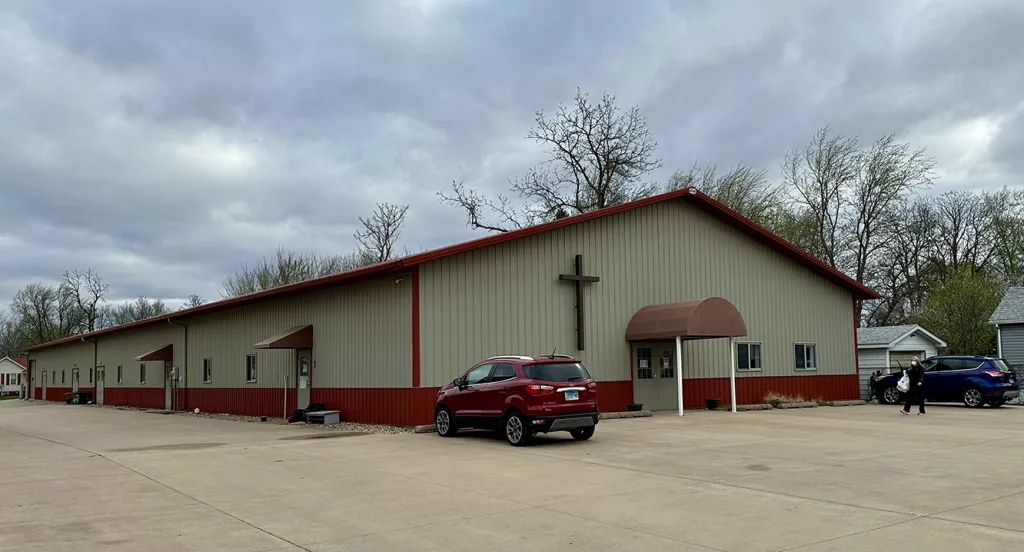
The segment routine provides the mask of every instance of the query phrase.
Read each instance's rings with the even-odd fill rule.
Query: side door
[[[493,422],[498,422],[504,413],[505,403],[508,397],[517,377],[516,366],[511,363],[496,363],[491,373],[488,383],[480,385],[477,395],[480,403],[481,415],[492,419]]]
[[[938,359],[934,361],[925,362],[924,391],[927,401],[942,402],[954,400],[960,386],[958,382],[964,375],[962,362],[957,359]]]
[[[462,386],[451,391],[446,401],[453,414],[459,418],[468,418],[477,416],[479,412],[479,405],[476,401],[481,383],[487,380],[493,367],[493,363],[486,363],[470,369],[462,378]]]

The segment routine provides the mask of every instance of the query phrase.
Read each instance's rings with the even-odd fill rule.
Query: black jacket
[[[923,367],[919,364],[911,364],[910,368],[907,369],[907,374],[912,388],[918,385],[922,381],[924,373]]]

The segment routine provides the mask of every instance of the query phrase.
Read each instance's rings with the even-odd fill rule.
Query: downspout
[[[180,327],[184,328],[184,359],[183,368],[184,392],[182,409],[188,411],[188,392],[189,388],[188,383],[188,326],[189,325],[174,321],[168,317],[168,323],[180,326]]]
[[[92,377],[93,393],[95,396],[95,391],[96,379],[99,375],[95,371],[98,364],[98,339],[95,337],[90,338],[82,337],[82,342],[91,342],[94,346],[94,356],[92,365],[90,368],[90,374]],[[93,399],[94,403],[96,399],[94,395]]]

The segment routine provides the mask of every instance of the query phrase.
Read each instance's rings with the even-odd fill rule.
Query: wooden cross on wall
[[[575,286],[575,305],[576,319],[577,349],[581,351],[585,350],[584,318],[583,283],[595,283],[600,281],[600,277],[583,275],[582,254],[575,255],[574,274],[563,274],[559,275],[559,280],[573,282]]]

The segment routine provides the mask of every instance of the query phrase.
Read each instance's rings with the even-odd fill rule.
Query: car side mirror
[[[455,378],[452,383],[453,386],[457,388],[462,388],[464,384],[462,378]]]

